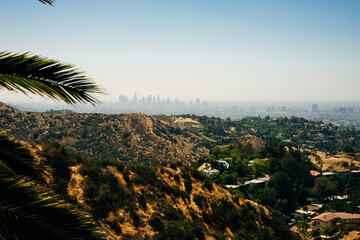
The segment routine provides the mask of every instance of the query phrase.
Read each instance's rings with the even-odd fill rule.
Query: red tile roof
[[[325,212],[327,213],[323,213],[317,216],[312,218],[312,220],[320,220],[324,222],[327,222],[332,220],[336,218],[347,219],[360,219],[360,214],[354,214],[343,212],[334,212],[336,213],[330,212]]]
[[[312,176],[316,176],[314,177],[321,175],[321,173],[317,171],[311,170],[310,171],[310,175]]]

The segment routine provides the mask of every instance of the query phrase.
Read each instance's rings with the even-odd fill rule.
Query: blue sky
[[[131,0],[57,0],[54,7],[44,5],[35,0],[0,1],[1,16],[0,27],[3,33],[0,42],[1,49],[16,52],[30,52],[74,64],[107,90],[108,95],[102,97],[103,101],[116,100],[119,94],[132,96],[135,91],[141,96],[158,93],[163,97],[175,97],[186,100],[198,97],[204,100],[241,101],[360,100],[358,92],[360,88],[360,1],[311,0],[293,1],[250,0],[246,1],[194,0],[173,1],[165,0]],[[1,91],[0,101],[27,99],[18,94],[14,95]]]

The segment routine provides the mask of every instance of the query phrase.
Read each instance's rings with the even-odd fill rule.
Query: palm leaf
[[[24,145],[14,140],[8,138],[5,133],[0,133],[0,173],[5,174],[5,171],[14,175],[21,175],[43,183],[47,182],[51,179],[50,170],[49,168],[42,164],[37,164],[34,156]]]
[[[28,93],[37,94],[44,97],[49,97],[56,100],[62,100],[69,104],[82,103],[90,103],[94,105],[100,103],[100,101],[93,94],[103,93],[103,90],[97,86],[94,82],[90,81],[83,73],[78,71],[71,65],[59,63],[58,61],[52,60],[35,55],[26,54],[13,54],[9,52],[0,52],[0,88],[5,88],[9,90],[20,91],[26,94]]]
[[[89,219],[82,214],[75,210],[58,202],[47,194],[36,191],[31,182],[10,178],[5,178],[0,175],[0,239],[102,239],[102,235],[97,231]]]
[[[41,3],[48,4],[52,6],[55,1],[56,0],[39,0]]]

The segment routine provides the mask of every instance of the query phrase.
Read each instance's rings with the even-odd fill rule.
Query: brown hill
[[[215,145],[214,141],[205,137],[200,134],[174,124],[151,117],[141,113],[135,114],[83,114],[70,112],[59,114],[45,114],[24,112],[13,109],[0,102],[0,131],[5,131],[8,135],[20,140],[34,142],[55,141],[69,148],[86,154],[92,157],[118,159],[128,161],[145,161],[149,162],[158,161],[180,161],[190,162],[208,152],[209,148]]]
[[[337,154],[333,155],[327,155],[326,153],[319,151],[313,151],[312,153],[309,157],[312,163],[316,166],[323,171],[330,171],[342,169],[349,169],[353,170],[356,169],[360,169],[360,158],[359,154],[350,154],[343,152],[338,152]]]
[[[101,167],[100,170],[98,165],[84,164],[72,167],[71,179],[68,186],[68,193],[73,199],[94,214],[97,223],[110,239],[220,239],[231,239],[235,234],[237,239],[292,239],[292,235],[285,224],[279,217],[277,213],[244,198],[232,195],[226,190],[208,181],[206,177],[188,168],[175,165],[152,167],[147,167],[139,165],[134,165],[122,168],[117,168],[113,166]]]
[[[285,220],[279,212],[269,209],[246,199],[241,195],[232,194],[228,191],[213,183],[208,177],[194,169],[179,163],[165,163],[158,166],[146,166],[139,164],[125,164],[119,161],[105,160],[96,161],[84,158],[60,146],[49,144],[40,145],[33,145],[33,149],[40,158],[53,169],[54,180],[49,186],[58,197],[78,206],[79,210],[89,212],[95,223],[108,239],[139,239],[170,240],[196,239],[200,240],[211,239],[298,239],[290,231]]]

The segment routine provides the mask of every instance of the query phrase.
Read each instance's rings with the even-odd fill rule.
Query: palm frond
[[[2,172],[4,175],[4,170],[15,175],[21,175],[32,179],[42,183],[46,183],[51,179],[50,170],[49,168],[42,164],[36,164],[34,156],[27,148],[27,147],[20,143],[7,137],[5,133],[0,133],[0,173]]]
[[[93,95],[96,94],[103,93],[103,90],[93,82],[86,77],[83,73],[78,71],[71,65],[65,64],[35,55],[31,55],[26,53],[22,54],[13,54],[9,52],[0,52],[0,88],[5,88],[9,90],[20,91],[26,94],[28,93],[37,94],[41,96],[64,101],[69,104],[82,103],[90,103],[94,105],[101,102]]]
[[[40,2],[44,4],[48,4],[52,6],[55,1],[56,0],[39,0]]]
[[[97,231],[89,219],[82,214],[75,210],[58,202],[47,194],[36,191],[30,182],[23,180],[9,178],[5,178],[0,175],[0,239],[102,239],[102,235]]]

